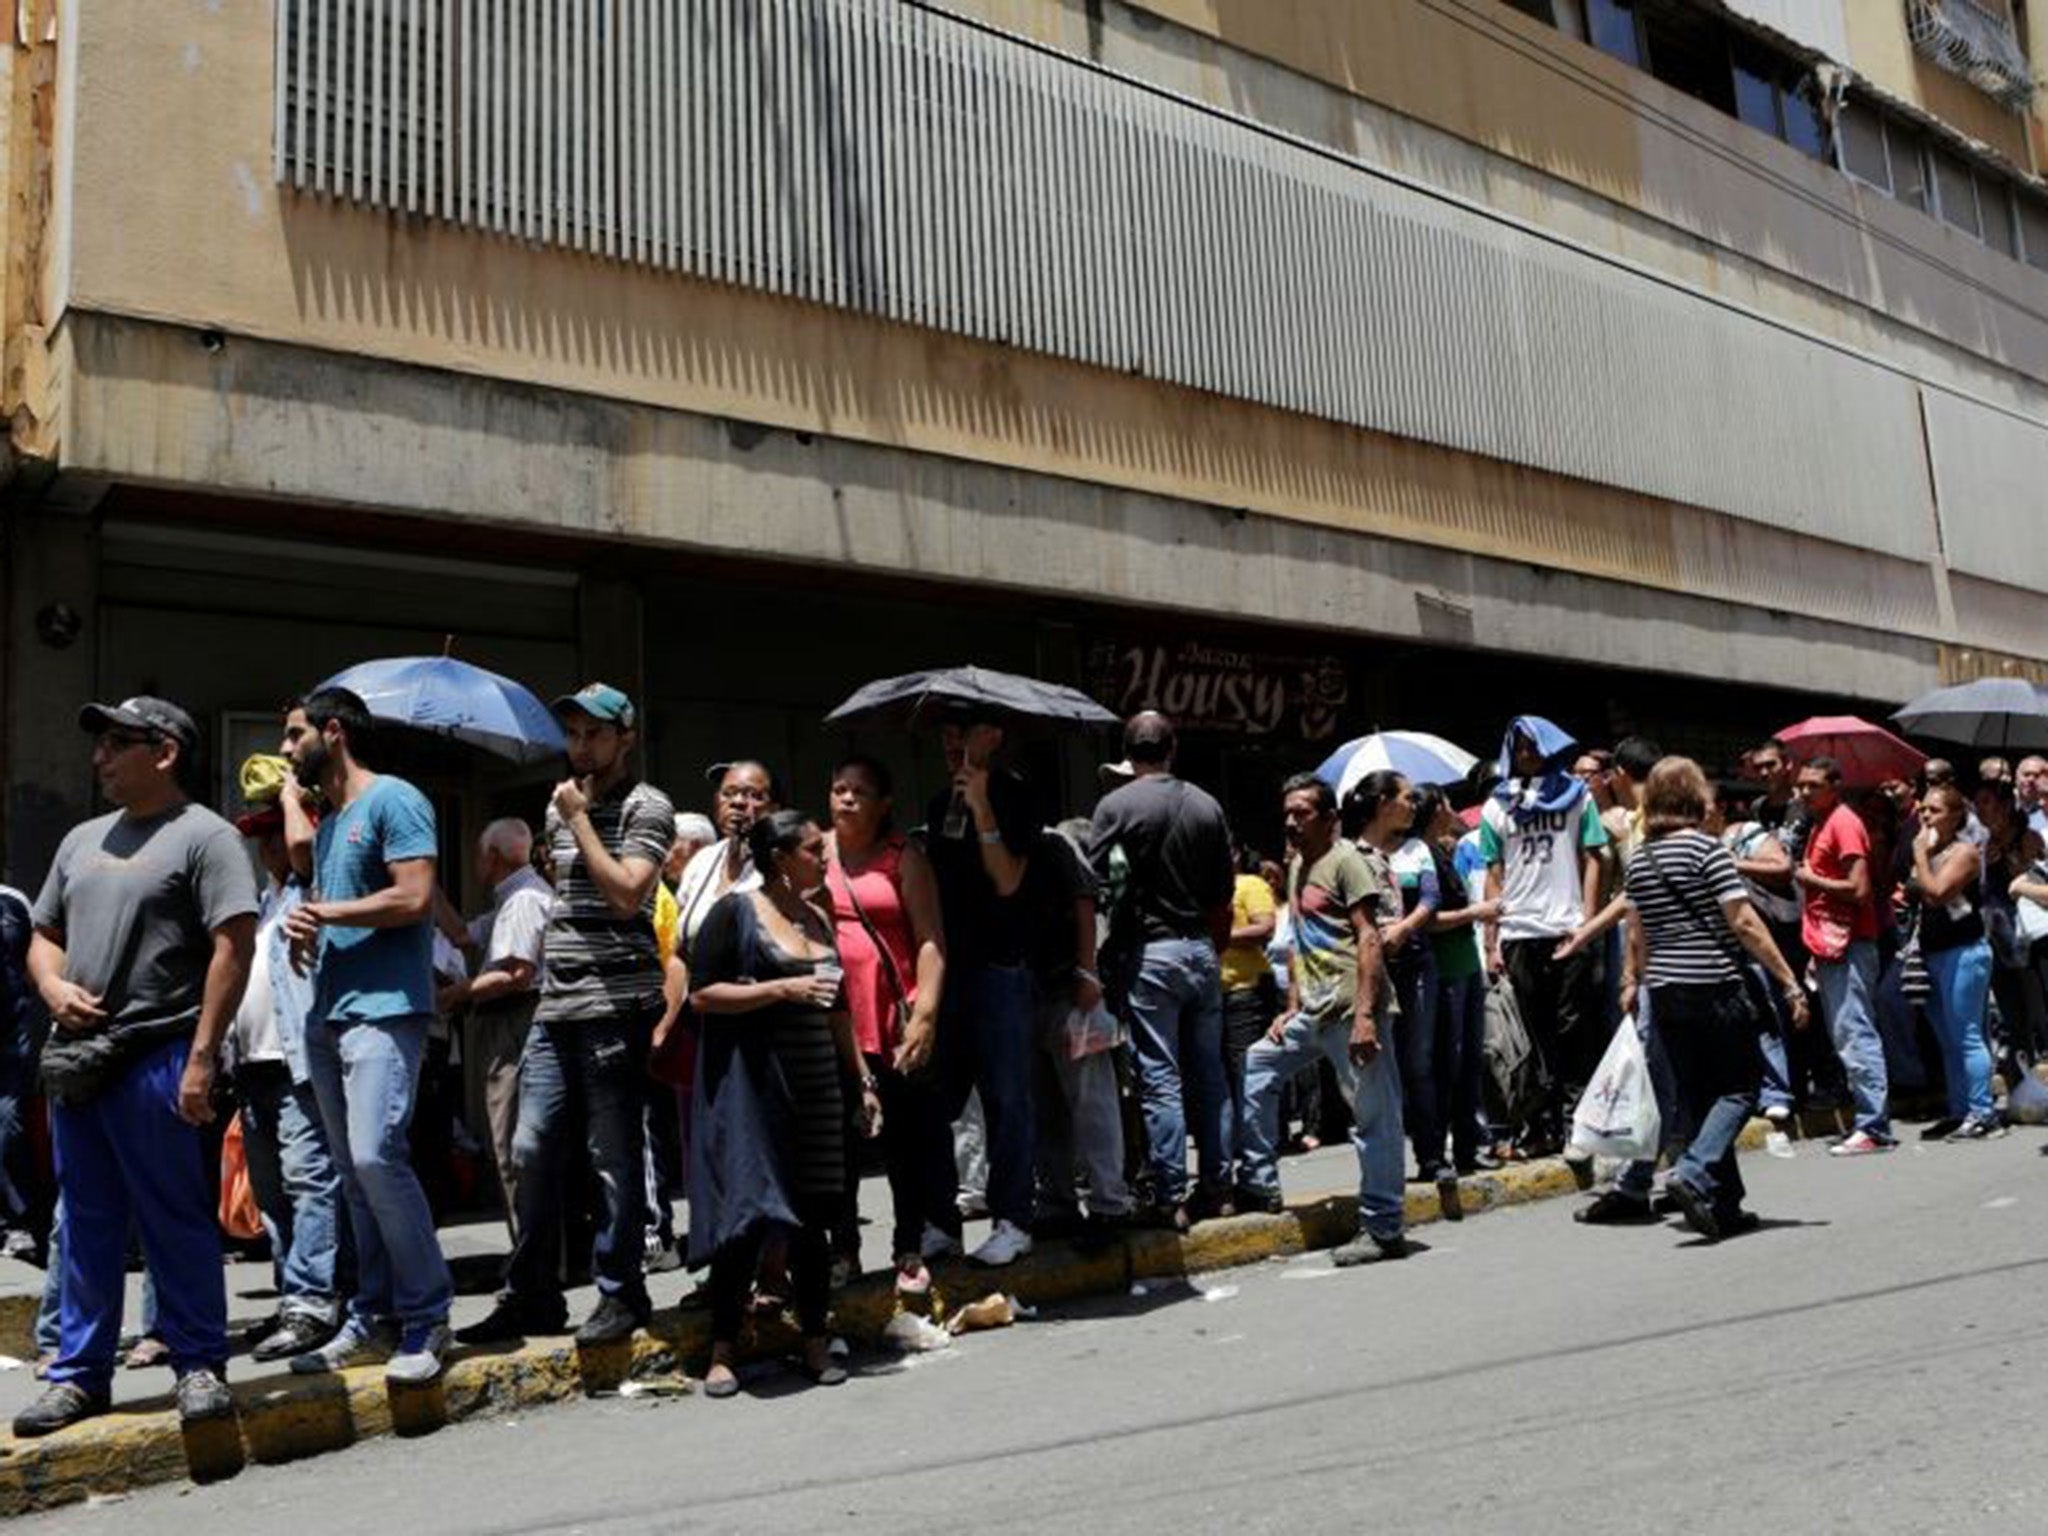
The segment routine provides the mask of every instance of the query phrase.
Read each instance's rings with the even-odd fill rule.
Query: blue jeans
[[[336,1322],[346,1272],[340,1177],[335,1168],[311,1084],[293,1082],[288,1067],[280,1062],[261,1062],[242,1067],[236,1073],[248,1170],[253,1193],[271,1243],[283,1313],[310,1316],[329,1324]]]
[[[1288,1021],[1281,1041],[1263,1040],[1248,1050],[1245,1067],[1245,1109],[1238,1128],[1242,1151],[1239,1165],[1247,1187],[1262,1195],[1280,1192],[1277,1162],[1278,1112],[1281,1089],[1297,1070],[1322,1058],[1330,1062],[1353,1112],[1352,1140],[1360,1165],[1360,1226],[1372,1236],[1383,1240],[1402,1235],[1405,1158],[1400,1081],[1384,1017],[1378,1027],[1383,1048],[1366,1068],[1354,1067],[1349,1056],[1350,1009],[1348,1005],[1325,1015],[1297,1014]]]
[[[1399,1015],[1393,1022],[1394,1043],[1404,1098],[1404,1114],[1420,1177],[1433,1181],[1445,1166],[1445,1143],[1456,1054],[1453,1020],[1439,1010],[1436,964],[1427,938],[1418,936],[1390,969],[1399,1004]]]
[[[1662,986],[1655,988],[1655,1029],[1671,1067],[1679,1106],[1690,1135],[1672,1175],[1699,1193],[1718,1214],[1728,1218],[1739,1210],[1745,1191],[1737,1164],[1736,1141],[1756,1106],[1760,1067],[1756,1045],[1757,1021],[1742,983],[1732,982],[1717,986]]]
[[[1439,982],[1437,993],[1438,1039],[1449,1042],[1453,1051],[1449,1061],[1439,1060],[1435,1065],[1440,1081],[1448,1080],[1450,1137],[1454,1166],[1462,1173],[1475,1169],[1479,1150],[1492,1144],[1493,1132],[1486,1107],[1485,1088],[1487,1070],[1485,1056],[1487,981],[1482,970],[1463,977]]]
[[[1229,1093],[1223,1066],[1223,1013],[1219,958],[1206,938],[1149,941],[1143,948],[1128,997],[1154,1203],[1179,1206],[1187,1190],[1186,1150],[1191,1097],[1200,1186],[1215,1194],[1226,1190],[1233,1153]]]
[[[1929,1021],[1941,1046],[1950,1117],[1990,1117],[1994,1109],[1991,1086],[1992,1061],[1984,1036],[1984,1019],[1992,972],[1992,956],[1987,942],[1980,938],[1973,943],[1922,955],[1933,987],[1925,1003]]]
[[[357,1265],[357,1290],[348,1307],[352,1319],[367,1327],[394,1319],[407,1328],[446,1321],[454,1290],[426,1196],[411,1165],[408,1131],[414,1108],[429,1019],[415,1016],[391,1020],[330,1023],[309,1020],[306,1039],[309,1070],[330,1152],[342,1183]]]
[[[591,1272],[600,1293],[645,1308],[644,1248],[648,1219],[645,1152],[646,1063],[656,1014],[634,1011],[603,1017],[533,1023],[520,1062],[518,1122],[511,1143],[517,1190],[516,1236],[506,1271],[506,1294],[538,1313],[552,1313],[561,1307],[560,1249],[565,1155],[579,1119],[601,1198],[601,1214],[594,1234]]]
[[[1853,940],[1841,960],[1815,963],[1825,1018],[1832,1042],[1844,1068],[1855,1107],[1855,1128],[1881,1141],[1891,1141],[1886,1061],[1873,1010],[1878,971],[1877,946],[1872,940]]]
[[[1033,1083],[1038,1051],[1038,1016],[1034,978],[1023,966],[984,966],[947,975],[939,1029],[946,1093],[945,1117],[957,1121],[972,1091],[978,1090],[985,1120],[988,1167],[986,1201],[990,1217],[1030,1229],[1035,1203],[1035,1130]],[[938,1196],[950,1200],[957,1192],[957,1175],[940,1170]]]
[[[65,1220],[61,1260],[60,1342],[50,1381],[70,1381],[97,1395],[109,1390],[119,1338],[125,1291],[125,1263],[132,1220],[160,1297],[158,1327],[178,1373],[200,1366],[223,1371],[228,1354],[226,1293],[217,1212],[197,1129],[178,1117],[176,1101],[190,1041],[178,1038],[151,1049],[94,1099],[79,1106],[52,1105],[51,1126]]]
[[[1790,1025],[1789,1014],[1779,988],[1761,965],[1750,962],[1751,985],[1757,995],[1770,998],[1770,1011],[1758,1021],[1758,1043],[1762,1061],[1762,1084],[1759,1098],[1762,1109],[1782,1108],[1790,1111],[1795,1102],[1787,1035]]]

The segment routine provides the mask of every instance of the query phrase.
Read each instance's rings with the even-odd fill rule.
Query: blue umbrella
[[[1928,691],[1891,716],[1908,733],[1973,747],[2004,750],[2048,748],[2048,689],[2017,678],[1987,678]]]
[[[524,685],[463,661],[444,656],[387,658],[358,663],[319,686],[345,688],[361,697],[373,718],[457,740],[524,765],[559,759],[566,753],[563,732],[547,705]]]
[[[1393,770],[1417,785],[1444,785],[1463,781],[1478,759],[1446,739],[1422,731],[1380,731],[1354,740],[1338,748],[1317,770],[1317,775],[1334,787],[1341,801],[1370,771]]]

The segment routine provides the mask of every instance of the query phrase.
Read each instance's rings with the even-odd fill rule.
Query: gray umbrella
[[[1079,690],[1026,677],[970,666],[920,672],[866,683],[826,716],[827,725],[848,725],[890,720],[907,726],[928,723],[956,709],[984,710],[1020,721],[1082,725],[1119,725],[1116,715]]]
[[[2005,750],[2048,749],[2048,691],[2023,679],[1989,678],[1932,690],[1904,706],[1891,717],[1908,733],[1977,748]]]

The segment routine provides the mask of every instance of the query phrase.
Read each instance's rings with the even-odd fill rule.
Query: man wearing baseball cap
[[[518,1123],[512,1143],[518,1205],[515,1240],[497,1305],[489,1316],[461,1332],[462,1342],[491,1342],[559,1330],[566,1313],[560,1278],[563,1162],[580,1113],[590,1163],[599,1180],[603,1204],[590,1267],[601,1299],[575,1337],[584,1347],[622,1342],[647,1320],[651,1309],[645,1285],[645,1068],[654,1025],[664,1012],[663,975],[654,928],[655,893],[674,835],[674,808],[665,793],[630,776],[638,722],[632,701],[615,686],[595,682],[553,703],[564,732],[571,776],[555,786],[543,833],[552,855],[556,900],[543,945],[541,995],[520,1067]]]
[[[179,781],[198,740],[191,716],[169,701],[146,696],[81,710],[99,790],[117,809],[74,828],[62,841],[34,908],[29,970],[54,1023],[42,1062],[66,1228],[62,1257],[61,1339],[46,1390],[13,1420],[16,1436],[44,1435],[107,1409],[121,1321],[127,1240],[133,1222],[157,1289],[159,1328],[171,1351],[179,1410],[187,1421],[231,1416],[235,1408],[224,1382],[228,1343],[220,1239],[197,1127],[211,1119],[216,1056],[244,989],[252,954],[257,892],[235,830],[212,812],[189,801]]]
[[[245,761],[239,775],[247,808],[234,825],[254,845],[267,878],[260,899],[251,975],[229,1037],[251,1187],[271,1243],[281,1304],[276,1324],[254,1343],[250,1355],[259,1362],[283,1360],[316,1349],[332,1337],[340,1321],[339,1267],[344,1248],[340,1183],[311,1081],[305,1041],[314,990],[312,980],[291,965],[285,920],[307,897],[306,883],[292,870],[287,841],[311,842],[314,823],[285,758],[259,753]]]

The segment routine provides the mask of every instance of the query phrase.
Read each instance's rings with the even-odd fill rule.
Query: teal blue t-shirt
[[[321,931],[313,1016],[334,1023],[380,1021],[430,1014],[433,1010],[431,919],[413,925],[382,929],[324,926]],[[315,848],[316,899],[334,903],[372,895],[391,886],[390,863],[437,856],[436,820],[430,802],[408,781],[382,774],[352,803],[328,815],[319,826]]]

